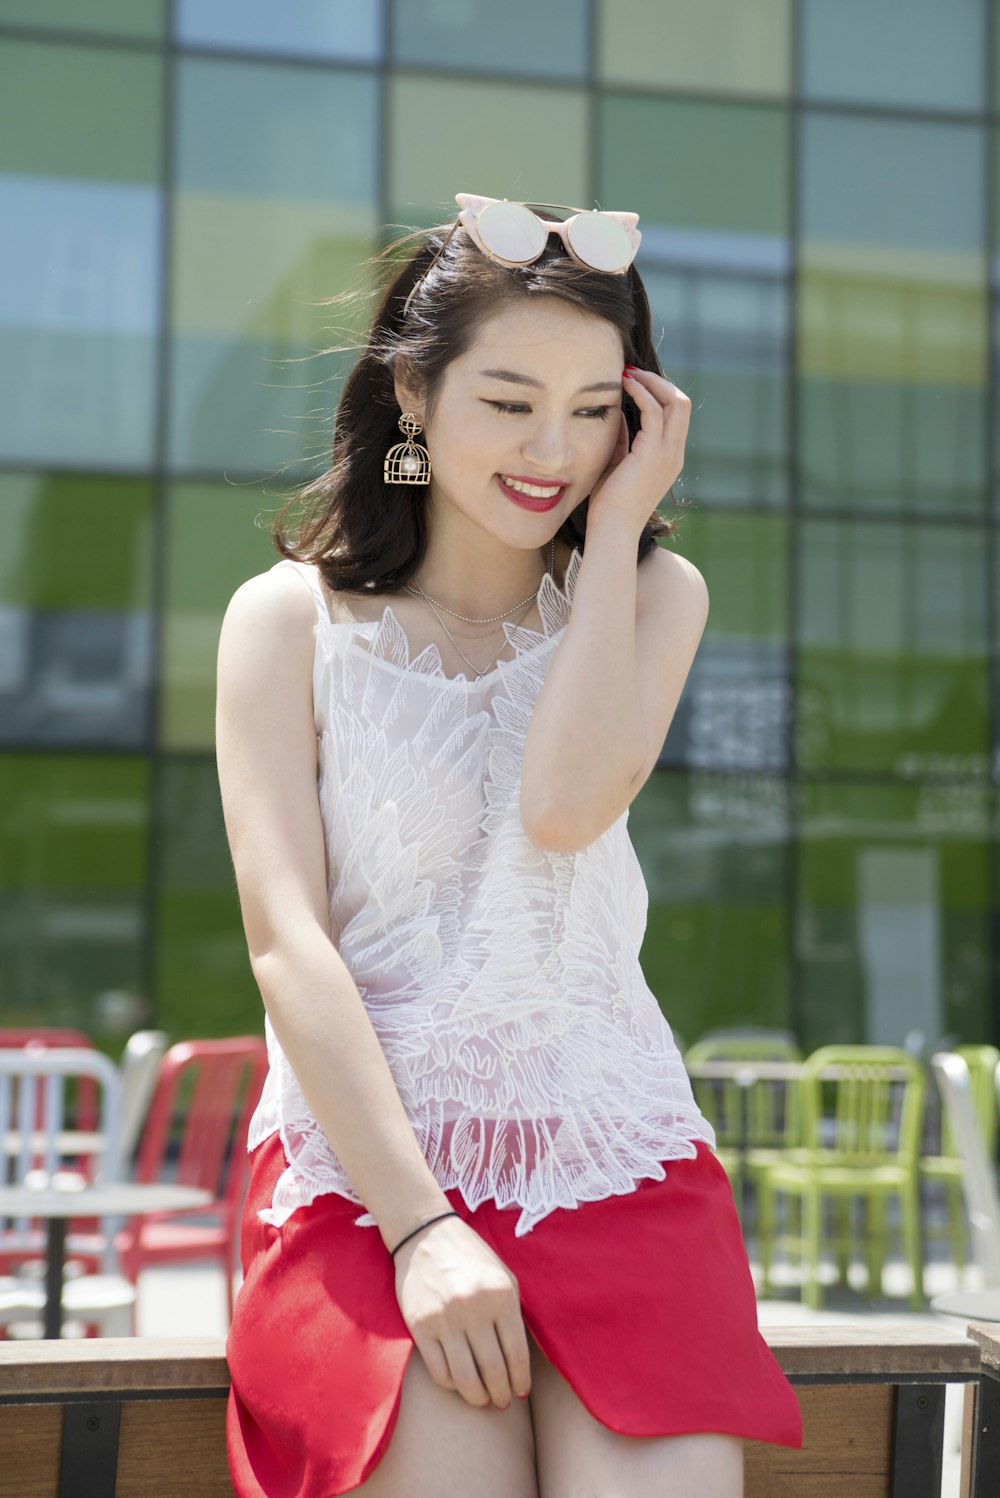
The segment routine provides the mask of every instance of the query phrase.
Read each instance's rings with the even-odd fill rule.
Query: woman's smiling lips
[[[547,511],[560,503],[568,486],[564,484],[560,486],[558,493],[550,498],[541,498],[526,494],[510,488],[503,480],[498,473],[496,477],[499,486],[507,498],[522,507],[534,511]],[[532,482],[535,487],[551,487],[535,481],[523,481]]]

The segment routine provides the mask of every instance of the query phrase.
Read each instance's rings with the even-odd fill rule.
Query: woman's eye
[[[528,409],[526,405],[489,400],[485,403],[506,414],[518,413]],[[606,405],[587,409],[580,414],[592,419],[607,419],[612,408]]]

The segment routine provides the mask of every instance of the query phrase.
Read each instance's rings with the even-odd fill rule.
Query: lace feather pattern
[[[519,821],[520,769],[526,732],[551,656],[568,623],[583,554],[576,548],[568,565],[563,592],[547,572],[537,595],[542,630],[504,623],[513,656],[479,679],[447,676],[434,643],[414,654],[390,604],[377,621],[333,621],[313,567],[289,561],[307,580],[317,606],[313,691],[318,743],[318,792],[325,831],[331,932],[362,997],[425,1159],[443,1190],[458,1189],[471,1210],[486,1199],[520,1211],[514,1234],[522,1237],[554,1210],[633,1191],[642,1179],[664,1179],[664,1160],[694,1157],[699,1138],[715,1148],[715,1132],[700,1111],[668,1023],[643,976],[638,957],[646,922],[649,894],[627,829],[628,811],[587,847],[573,854],[543,851],[529,841]],[[248,1134],[248,1151],[278,1129],[288,1162],[260,1219],[279,1228],[296,1209],[331,1191],[363,1206],[309,1106],[265,1016],[270,1070]],[[378,1226],[366,1211],[356,1225]]]

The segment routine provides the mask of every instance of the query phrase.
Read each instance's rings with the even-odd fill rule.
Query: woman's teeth
[[[541,499],[554,498],[562,489],[563,485],[541,486],[517,481],[505,475],[501,475],[503,482],[512,489],[525,494],[530,497]]]

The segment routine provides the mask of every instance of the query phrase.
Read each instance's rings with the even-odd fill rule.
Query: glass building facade
[[[645,974],[683,1041],[723,1023],[789,1027],[801,1041],[1000,1040],[1000,984],[996,966],[998,467],[996,448],[998,36],[994,0],[548,0],[299,0],[291,7],[250,0],[0,0],[0,1010],[6,1023],[81,1024],[112,1041],[150,1021],[177,1037],[259,1029],[263,1013],[249,967],[220,807],[213,748],[215,652],[223,609],[239,582],[277,561],[267,524],[295,484],[323,468],[346,356],[318,352],[353,335],[321,301],[351,285],[384,236],[451,217],[455,190],[639,211],[644,236],[637,263],[650,292],[664,370],[693,400],[677,546],[703,570],[712,599],[708,626],[655,773],[633,805],[629,826],[651,890]]]

